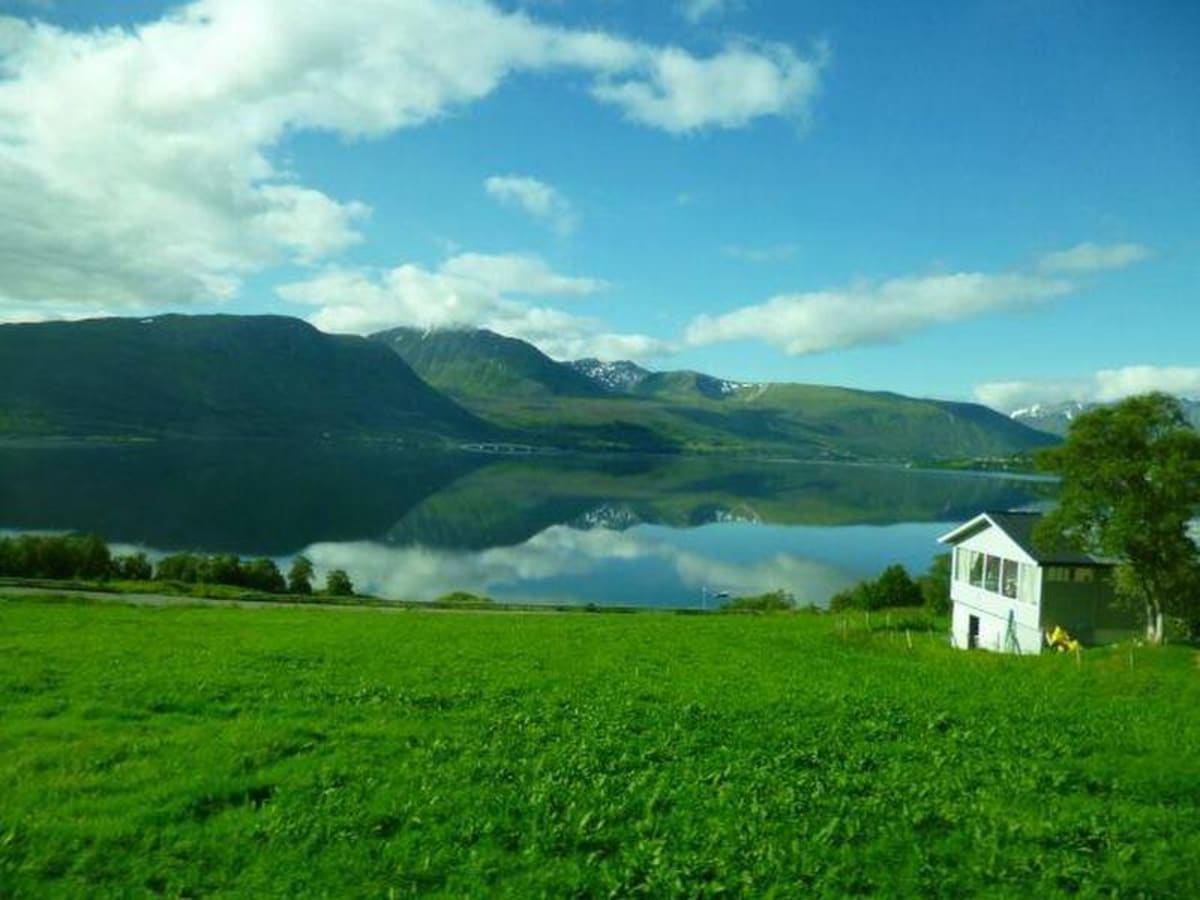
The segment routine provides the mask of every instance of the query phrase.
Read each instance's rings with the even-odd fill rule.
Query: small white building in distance
[[[1041,514],[1025,512],[984,512],[938,539],[952,548],[951,587],[953,640],[956,647],[1038,654],[1045,645],[1044,636],[1058,625],[1083,644],[1101,643],[1129,636],[1138,627],[1133,613],[1115,606],[1111,564],[1087,555],[1069,551],[1047,553],[1034,547],[1033,532]]]

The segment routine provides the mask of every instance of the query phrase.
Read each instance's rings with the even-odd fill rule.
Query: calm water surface
[[[345,567],[360,591],[390,598],[429,600],[458,589],[511,601],[673,607],[714,606],[721,592],[737,595],[784,589],[802,603],[824,604],[831,594],[898,561],[919,572],[939,550],[935,537],[979,511],[1040,505],[1050,496],[1047,483],[1021,479],[853,465],[716,460],[699,458],[585,457],[500,458],[467,453],[415,454],[392,448],[331,445],[193,443],[178,445],[11,447],[0,449],[0,530],[87,531],[102,535],[122,550],[142,549],[153,557],[183,550],[273,557],[285,570],[294,554],[305,553],[320,570]]]

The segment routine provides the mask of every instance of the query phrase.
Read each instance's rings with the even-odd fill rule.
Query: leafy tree
[[[288,591],[294,594],[312,594],[312,579],[314,575],[313,563],[306,557],[301,554],[294,558],[288,574]]]
[[[1178,616],[1194,630],[1200,615],[1196,578],[1200,571],[1197,546],[1188,534],[1189,522],[1200,503],[1200,435],[1188,425],[1179,402],[1166,394],[1154,393],[1129,398],[1114,406],[1098,408],[1074,419],[1063,445],[1039,453],[1039,466],[1062,477],[1059,506],[1042,520],[1034,539],[1047,548],[1061,541],[1075,549],[1116,559],[1120,564],[1115,582],[1119,595],[1145,608],[1147,637],[1155,642],[1162,642],[1164,615]]]
[[[877,595],[878,608],[921,606],[924,600],[921,590],[902,565],[894,564],[885,569],[874,583]]]
[[[153,573],[153,568],[143,551],[130,555],[115,557],[112,562],[112,572],[116,577],[129,580],[151,580]]]
[[[951,553],[943,553],[935,556],[927,572],[918,579],[918,584],[924,600],[924,607],[936,615],[944,615],[950,612]]]
[[[196,570],[196,580],[203,583],[242,586],[248,586],[241,562],[238,556],[231,554],[222,554],[201,558]]]
[[[723,603],[721,607],[722,611],[741,612],[763,612],[792,610],[795,606],[794,597],[788,592],[781,590],[754,596],[746,596],[733,598]]]
[[[835,595],[830,602],[831,611],[852,610],[874,610],[897,607],[920,607],[924,600],[921,589],[902,565],[894,564],[885,569],[877,579],[864,581]]]
[[[867,580],[834,594],[830,601],[829,609],[835,612],[849,610],[872,610],[878,608],[874,588],[874,581]]]
[[[354,592],[352,581],[344,569],[333,569],[328,572],[326,578],[325,593],[332,596],[352,596]]]
[[[159,560],[155,569],[155,580],[166,581],[177,581],[187,583],[196,583],[200,560],[196,555],[185,553],[177,553],[165,557]]]
[[[259,558],[245,564],[241,568],[241,582],[244,586],[257,590],[273,593],[282,593],[287,587],[285,580],[274,561],[268,558]]]

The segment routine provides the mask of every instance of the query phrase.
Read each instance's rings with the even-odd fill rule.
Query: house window
[[[955,579],[960,582],[969,583],[970,563],[970,557],[971,551],[961,548],[956,548],[955,553]]]
[[[1003,596],[1016,599],[1018,595],[1018,563],[1014,561],[1006,559],[1002,560],[1001,577],[1001,592]]]
[[[1038,570],[1036,566],[1029,565],[1021,563],[1019,567],[1019,582],[1017,595],[1020,600],[1031,603],[1035,602],[1037,594],[1037,586]]]
[[[986,558],[986,564],[984,576],[984,586],[986,590],[993,592],[999,592],[999,587],[1001,564],[1001,558],[989,555]]]
[[[984,582],[984,566],[985,558],[983,554],[976,551],[968,551],[970,563],[970,585],[977,587],[982,587]]]
[[[1050,566],[1045,569],[1045,580],[1049,582],[1065,582],[1071,580],[1071,571],[1070,567],[1058,566]]]

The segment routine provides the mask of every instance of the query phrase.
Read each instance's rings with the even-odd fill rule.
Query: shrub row
[[[115,557],[103,539],[94,535],[24,535],[0,538],[0,577],[63,579],[158,581],[236,586],[260,592],[308,594],[312,592],[313,565],[303,556],[296,556],[286,580],[273,560],[266,558],[244,560],[233,554],[209,555],[179,553],[166,556],[153,565],[143,552]],[[344,570],[336,569],[327,573],[325,593],[337,596],[353,595],[352,581]]]

